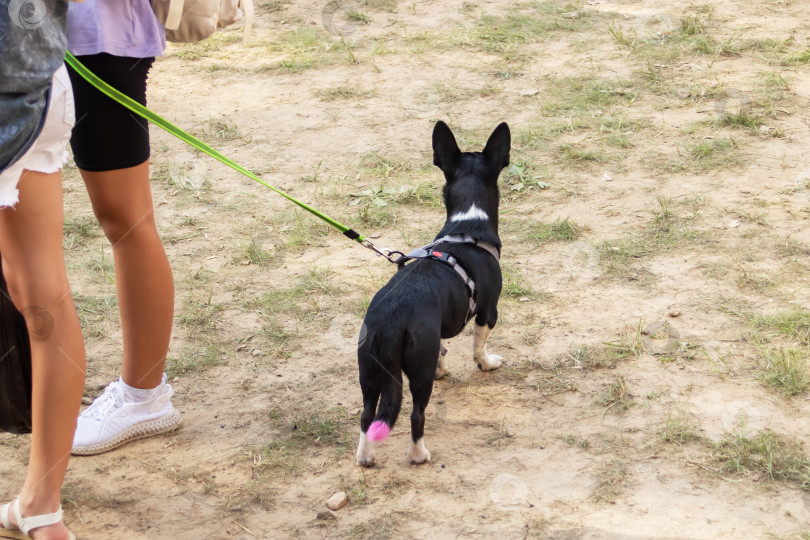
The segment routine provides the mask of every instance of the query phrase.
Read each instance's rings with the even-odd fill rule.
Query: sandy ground
[[[810,69],[801,56],[810,35],[805,2],[785,0],[699,4],[620,1],[515,3],[503,0],[460,2],[375,0],[337,6],[329,33],[329,4],[260,0],[252,41],[242,48],[239,30],[225,30],[205,44],[170,47],[150,76],[149,106],[281,188],[371,236],[378,245],[406,249],[428,241],[442,226],[441,173],[431,165],[430,135],[436,119],[449,121],[463,150],[479,150],[499,121],[511,124],[515,168],[501,176],[501,230],[506,287],[489,349],[507,360],[502,370],[481,374],[472,362],[470,329],[449,343],[449,376],[436,383],[425,429],[432,462],[418,467],[407,463],[409,395],[392,437],[378,448],[376,468],[365,470],[354,465],[361,401],[354,346],[367,302],[394,271],[390,265],[294,208],[285,200],[153,127],[153,191],[158,221],[177,284],[175,329],[168,368],[184,423],[178,431],[95,457],[72,459],[63,492],[67,522],[80,538],[486,538],[621,539],[810,538],[810,466],[802,449],[784,466],[775,443],[737,468],[733,449],[769,434],[798,448],[810,438],[807,388],[788,398],[762,379],[779,350],[798,357],[805,374],[808,339],[760,322],[772,316],[810,311],[808,105]],[[119,373],[121,344],[110,247],[92,219],[90,203],[74,166],[65,172],[67,265],[84,326],[88,357],[87,395],[93,397]],[[0,492],[10,499],[24,480],[28,437],[0,435]],[[343,490],[350,502],[333,516],[320,516],[328,497]],[[539,232],[568,217],[572,234],[544,237]]]

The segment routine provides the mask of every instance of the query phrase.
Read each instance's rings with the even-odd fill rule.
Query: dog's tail
[[[366,434],[369,441],[381,441],[387,438],[399,415],[403,397],[403,387],[401,363],[403,336],[398,331],[389,332],[382,328],[379,333],[371,338],[370,350],[361,351],[361,385],[364,391],[364,416],[370,424],[360,423],[368,426]]]
[[[385,440],[388,436],[397,419],[401,407],[402,399],[402,386],[398,382],[396,378],[385,376],[378,408],[374,420],[369,427],[367,433],[368,440],[373,441],[380,441]]]

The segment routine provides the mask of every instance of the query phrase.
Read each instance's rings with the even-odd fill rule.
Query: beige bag
[[[253,19],[254,9],[253,0],[151,0],[152,7],[159,20],[165,27],[167,40],[173,42],[191,43],[201,41],[211,36],[217,29],[233,24],[242,20],[244,10],[243,45],[248,42]]]

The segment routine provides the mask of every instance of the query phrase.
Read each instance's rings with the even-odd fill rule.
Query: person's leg
[[[25,171],[19,183],[20,201],[15,208],[0,208],[0,248],[3,270],[13,302],[26,317],[31,338],[32,370],[33,379],[31,448],[27,475],[20,497],[22,516],[28,517],[56,512],[60,506],[60,491],[68,463],[84,383],[85,367],[85,354],[80,325],[70,291],[64,264],[62,237],[63,216],[61,174]],[[61,522],[52,526],[35,529],[31,534],[35,539],[67,538],[67,530]]]
[[[172,272],[155,224],[149,180],[149,161],[133,167],[101,172],[81,171],[98,221],[112,245],[123,337],[123,358],[122,379],[127,385],[141,389],[152,389],[160,385],[169,345],[173,321],[174,289]]]

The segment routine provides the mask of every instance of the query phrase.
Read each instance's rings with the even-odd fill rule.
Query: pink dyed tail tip
[[[373,422],[368,428],[367,433],[368,440],[373,441],[381,441],[386,439],[390,433],[391,429],[387,424],[382,421],[377,420]]]

